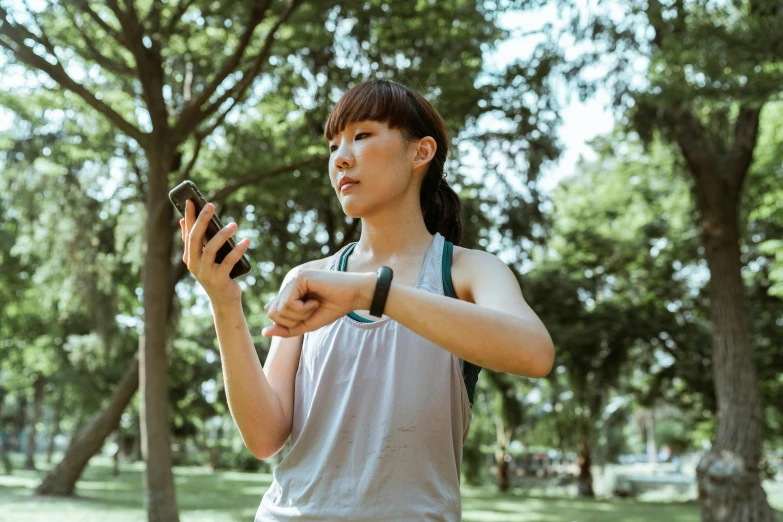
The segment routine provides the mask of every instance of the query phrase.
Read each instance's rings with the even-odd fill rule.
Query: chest
[[[451,268],[451,282],[456,294],[457,298],[464,301],[473,302],[470,290],[470,275],[461,261],[467,249],[454,245],[453,250]],[[402,260],[389,264],[394,273],[393,283],[409,287],[415,288],[422,274],[422,259],[412,259]],[[346,272],[377,272],[377,267],[362,264],[357,260],[352,261],[349,256],[346,266]],[[366,320],[377,320],[377,317],[370,315],[368,310],[357,310],[353,312]]]

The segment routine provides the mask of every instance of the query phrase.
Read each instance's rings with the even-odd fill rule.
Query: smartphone
[[[202,194],[195,184],[189,180],[185,180],[169,192],[169,198],[173,204],[179,211],[182,216],[185,217],[186,200],[190,200],[194,205],[196,218],[200,214],[201,210],[206,206],[207,202]],[[251,266],[249,261],[244,254],[237,263],[233,266],[229,275],[233,279],[247,274],[251,272]],[[224,226],[214,211],[206,230],[204,244],[217,234]],[[236,245],[236,242],[233,237],[229,237],[225,243],[220,247],[216,254],[215,262],[220,264]]]

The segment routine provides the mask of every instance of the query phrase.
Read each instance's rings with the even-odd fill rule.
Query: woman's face
[[[418,199],[417,188],[412,186],[412,161],[416,154],[415,148],[411,148],[404,140],[399,129],[390,129],[386,124],[373,121],[362,121],[347,125],[343,131],[333,137],[328,143],[330,152],[329,169],[330,181],[336,192],[346,214],[353,217],[360,217],[382,204],[406,197],[407,192],[413,190]],[[340,189],[340,180],[344,177],[349,177],[359,182],[344,191]]]

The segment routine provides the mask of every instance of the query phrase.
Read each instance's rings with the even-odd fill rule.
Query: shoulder
[[[452,259],[452,270],[451,274],[453,286],[458,298],[475,304],[475,298],[474,293],[476,286],[480,280],[480,275],[485,271],[502,269],[509,270],[506,264],[495,255],[481,250],[470,249],[454,245]]]

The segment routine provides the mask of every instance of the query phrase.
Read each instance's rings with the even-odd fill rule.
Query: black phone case
[[[169,192],[169,198],[174,206],[178,209],[181,215],[185,218],[185,201],[190,200],[195,204],[195,215],[198,216],[202,209],[206,206],[207,202],[195,184],[189,180],[185,180]],[[249,261],[244,254],[240,259],[233,267],[229,275],[233,280],[251,272],[251,266]],[[224,226],[214,212],[207,226],[205,236],[205,244],[221,230]],[[227,241],[222,245],[216,254],[215,262],[220,264],[236,245],[236,243],[233,237],[229,237]]]

